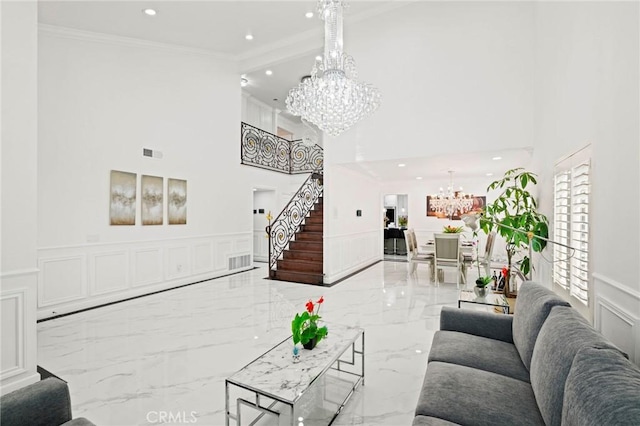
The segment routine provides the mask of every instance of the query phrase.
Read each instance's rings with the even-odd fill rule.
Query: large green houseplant
[[[512,261],[515,254],[526,249],[526,253],[519,264],[520,271],[526,276],[532,269],[531,260],[528,255],[530,247],[534,252],[541,252],[546,246],[546,240],[548,236],[548,218],[537,210],[537,202],[527,188],[537,184],[536,175],[521,168],[507,170],[502,178],[491,183],[486,191],[501,190],[493,203],[487,204],[479,225],[486,234],[495,229],[506,241],[506,249],[508,264],[508,272],[505,280],[507,284],[512,270]],[[508,285],[505,285],[505,293],[509,292]]]

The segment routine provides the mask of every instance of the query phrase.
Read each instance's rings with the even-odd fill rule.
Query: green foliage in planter
[[[504,177],[490,184],[487,190],[503,190],[494,201],[485,207],[483,216],[480,221],[480,226],[484,232],[488,234],[494,229],[506,240],[506,248],[510,270],[512,257],[517,251],[528,248],[530,243],[533,251],[540,252],[546,247],[546,241],[534,237],[548,238],[548,220],[546,216],[538,212],[536,201],[526,187],[537,184],[536,175],[521,168],[506,171]],[[531,264],[528,256],[524,256],[519,266],[523,274],[527,275],[531,269]],[[508,226],[518,229],[518,231],[504,227]]]
[[[491,283],[492,281],[492,277],[486,276],[482,276],[477,279],[476,279],[475,283],[477,287],[484,287]]]

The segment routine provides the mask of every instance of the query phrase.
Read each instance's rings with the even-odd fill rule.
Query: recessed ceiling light
[[[422,180],[423,178],[419,176],[420,177],[416,177],[417,180]]]
[[[490,173],[486,173],[486,176],[493,176],[493,173],[489,172]]]
[[[417,349],[414,351],[418,354],[421,354],[422,352],[422,350],[418,349]]]
[[[241,78],[241,87],[246,87],[248,84],[248,80],[245,78]]]
[[[305,12],[305,17],[308,18],[312,18],[314,16],[313,12],[307,12],[306,14]]]
[[[245,37],[246,40],[253,40],[253,38],[254,38],[252,34],[247,34]]]
[[[322,60],[322,56],[319,55],[315,57],[316,62],[317,61],[321,61]]]
[[[266,70],[265,73],[266,75],[270,76],[274,73],[270,70]]]
[[[399,166],[397,167],[403,167],[407,166],[403,163],[401,163],[397,165]]]
[[[155,16],[157,14],[156,10],[149,8],[147,8],[142,10],[143,13],[149,16]]]
[[[492,160],[500,160],[503,158],[500,156],[495,156],[497,157],[493,157]]]

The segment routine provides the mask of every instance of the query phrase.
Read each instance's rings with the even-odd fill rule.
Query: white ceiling
[[[250,83],[243,89],[249,94],[267,104],[286,112],[284,101],[289,90],[297,84],[301,77],[310,73],[315,56],[322,53],[323,22],[317,17],[315,0],[275,1],[266,0],[256,1],[231,0],[223,1],[162,1],[63,1],[39,0],[39,23],[200,49],[236,60],[239,65],[239,76],[244,74]],[[364,172],[380,180],[399,180],[414,179],[418,176],[428,179],[447,176],[447,170],[455,170],[458,177],[483,176],[491,172],[497,177],[509,168],[529,165],[531,151],[522,149],[497,152],[470,153],[427,158],[408,158],[400,160],[353,163],[350,167]],[[352,0],[345,14],[345,28],[348,32],[349,22],[355,22],[413,3],[405,0],[360,1]],[[142,10],[149,7],[155,8],[157,15],[152,17],[145,15]],[[250,32],[255,38],[249,42],[244,38]],[[492,156],[503,156],[502,161],[491,161]],[[311,11],[315,14],[311,19],[305,17],[305,13]],[[264,73],[267,69],[274,71],[270,77]],[[401,162],[407,165],[402,169],[396,165]]]
[[[48,24],[135,38],[207,50],[236,57],[244,55],[302,32],[318,28],[319,19],[306,19],[304,14],[314,8],[315,1],[282,1],[278,2],[256,1],[54,1],[40,0],[39,5],[39,22]],[[143,14],[142,10],[149,7],[155,9],[158,14],[152,17]],[[245,40],[246,33],[251,33],[255,38],[251,41]]]
[[[454,171],[454,178],[471,178],[492,176],[492,180],[501,177],[506,170],[519,167],[526,167],[530,162],[532,153],[531,149],[511,149],[496,151],[480,151],[420,158],[399,158],[394,160],[358,162],[345,165],[345,167],[362,172],[379,180],[387,182],[394,181],[410,181],[420,177],[424,180],[440,180],[447,183],[449,177],[448,171]],[[404,167],[399,167],[399,164],[404,164]]]

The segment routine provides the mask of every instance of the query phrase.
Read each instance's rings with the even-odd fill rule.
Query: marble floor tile
[[[408,264],[399,262],[380,262],[330,288],[266,280],[266,267],[201,283],[40,323],[38,327],[38,364],[69,383],[74,417],[84,416],[101,426],[169,424],[224,425],[224,379],[290,335],[290,321],[296,312],[302,312],[306,301],[325,296],[321,314],[328,325],[335,323],[363,327],[366,334],[366,382],[356,392],[333,424],[340,425],[410,425],[426,367],[426,360],[434,333],[438,328],[441,306],[457,306],[457,290],[454,282],[437,286],[429,281],[427,265],[419,265],[416,273],[409,273]],[[173,413],[173,422],[159,423],[159,412]]]

